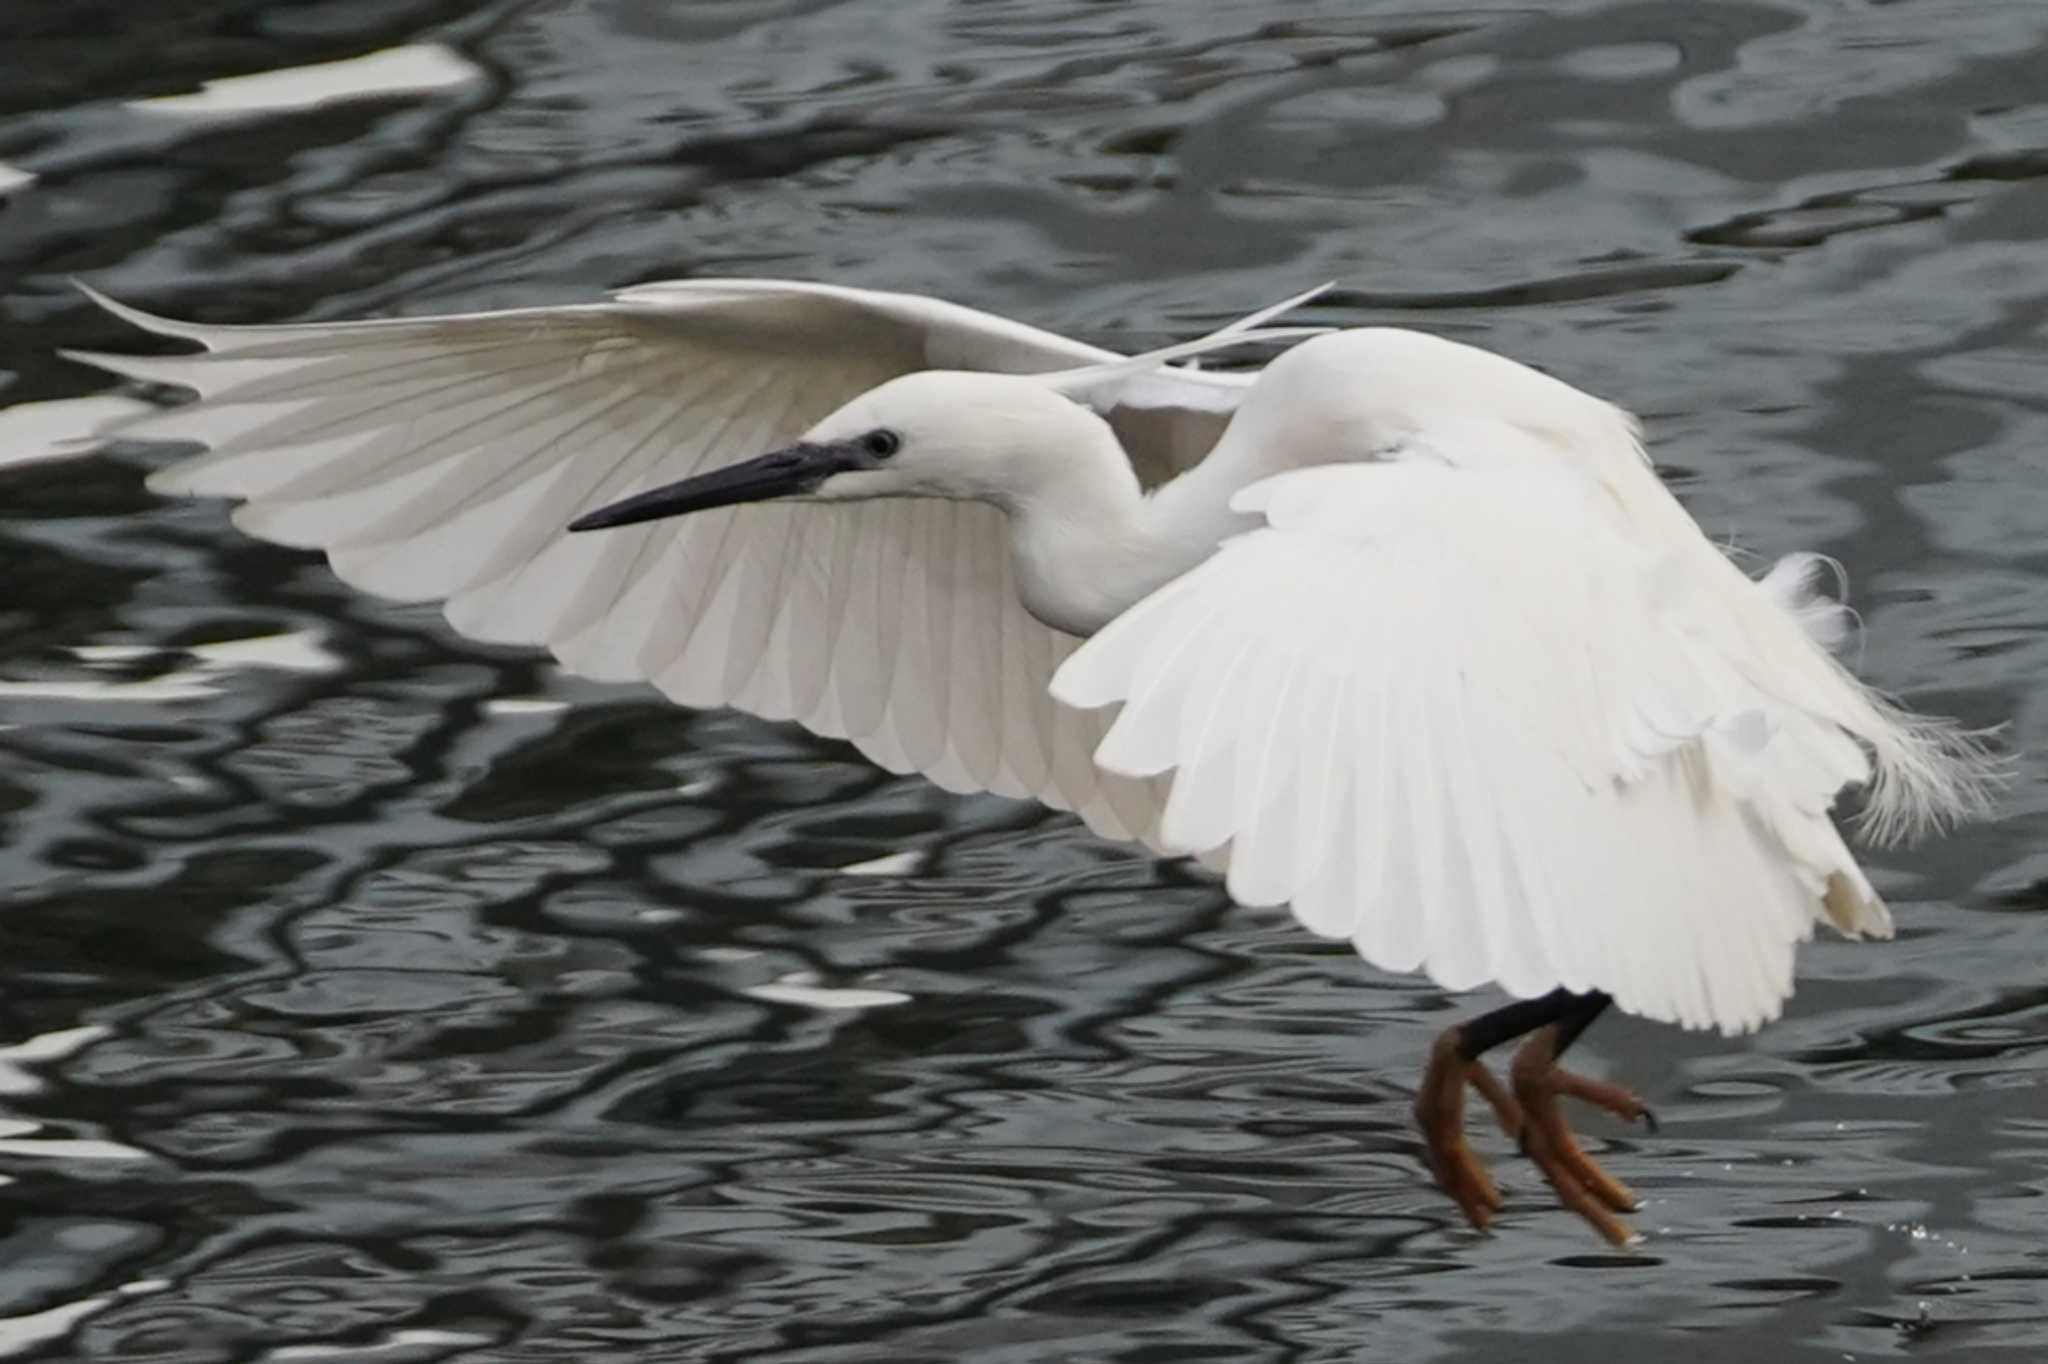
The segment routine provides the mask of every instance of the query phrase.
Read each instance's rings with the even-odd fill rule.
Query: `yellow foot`
[[[1631,1121],[1642,1120],[1654,1130],[1655,1119],[1641,1099],[1623,1087],[1579,1075],[1559,1067],[1556,1058],[1557,1026],[1549,1024],[1533,1033],[1517,1053],[1510,1070],[1512,1090],[1524,1119],[1521,1132],[1522,1148],[1549,1181],[1562,1203],[1585,1219],[1610,1243],[1620,1247],[1636,1240],[1634,1231],[1615,1214],[1632,1211],[1640,1205],[1632,1190],[1603,1171],[1579,1145],[1564,1118],[1558,1100],[1564,1094],[1605,1109]]]
[[[1433,1045],[1413,1111],[1424,1140],[1425,1153],[1438,1186],[1457,1203],[1474,1228],[1484,1231],[1505,1202],[1485,1169],[1467,1145],[1463,1131],[1464,1087],[1469,1082],[1490,1104],[1511,1139],[1520,1136],[1524,1121],[1515,1100],[1483,1064],[1460,1055],[1461,1031],[1455,1027],[1440,1034]]]

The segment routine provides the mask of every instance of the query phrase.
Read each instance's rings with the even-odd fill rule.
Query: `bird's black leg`
[[[1556,1068],[1562,1055],[1611,1003],[1611,998],[1603,992],[1595,991],[1569,997],[1569,1007],[1548,1029],[1551,1035],[1547,1042],[1540,1031],[1522,1049],[1542,1057],[1556,1072],[1562,1091],[1608,1109],[1631,1121],[1640,1119],[1653,1132],[1658,1128],[1654,1114],[1635,1096],[1623,1088]]]
[[[1612,1002],[1603,992],[1577,994],[1561,989],[1539,998],[1516,1001],[1439,1035],[1414,1106],[1433,1174],[1475,1225],[1483,1229],[1505,1202],[1463,1140],[1463,1088],[1468,1081],[1491,1103],[1503,1126],[1546,1175],[1562,1200],[1615,1244],[1632,1239],[1631,1230],[1613,1214],[1635,1207],[1634,1194],[1600,1170],[1577,1144],[1563,1118],[1556,1099],[1568,1094],[1632,1119],[1651,1119],[1647,1108],[1625,1088],[1563,1070],[1557,1059]],[[1503,1087],[1480,1060],[1486,1051],[1526,1035],[1510,1070],[1511,1087]]]
[[[1456,1029],[1459,1036],[1458,1051],[1469,1061],[1474,1061],[1493,1048],[1521,1037],[1541,1027],[1572,1021],[1571,1034],[1573,1041],[1608,1004],[1608,996],[1598,992],[1581,995],[1560,988],[1537,998],[1515,1001],[1487,1013]]]
[[[1558,1022],[1558,1038],[1554,1049],[1559,1058],[1577,1039],[1611,1004],[1611,998],[1603,992],[1595,991],[1573,997],[1572,1007]]]

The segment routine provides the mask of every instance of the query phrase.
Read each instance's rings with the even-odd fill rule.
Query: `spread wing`
[[[786,444],[846,400],[891,377],[929,367],[1065,372],[1121,360],[1116,354],[982,312],[922,297],[776,281],[716,280],[641,286],[598,304],[427,318],[249,327],[183,324],[97,299],[143,329],[203,344],[203,355],[76,357],[130,377],[196,389],[201,400],[107,431],[108,436],[199,441],[210,451],[157,472],[153,489],[241,498],[235,523],[262,538],[323,551],[345,582],[399,600],[441,600],[455,629],[482,640],[546,646],[570,669],[604,679],[647,679],[686,705],[731,705],[851,740],[886,769],[923,772],[947,788],[1039,798],[1116,837],[1143,834],[1157,810],[1151,784],[1102,773],[1089,760],[1103,721],[1054,706],[1045,683],[1076,642],[1032,619],[1019,605],[1000,514],[986,506],[920,500],[829,506],[744,506],[596,536],[564,536],[562,528],[577,512]],[[1241,394],[1243,381],[1193,370],[1111,368],[1089,400],[1135,436],[1134,462],[1156,482],[1200,455]]]
[[[1097,761],[1123,776],[1172,782],[1156,845],[1225,864],[1233,898],[1250,905],[1289,903],[1304,924],[1392,970],[1424,969],[1449,989],[1495,981],[1516,995],[1604,989],[1632,1013],[1733,1031],[1773,1018],[1791,987],[1794,948],[1823,916],[1846,931],[1889,934],[1889,919],[1828,816],[1838,792],[1871,777],[1871,759],[1841,725],[1753,676],[1729,650],[1673,552],[1637,538],[1598,480],[1531,449],[1529,457],[1437,463],[1420,450],[1392,463],[1319,466],[1253,485],[1236,502],[1267,520],[1088,640],[1055,677],[1054,695],[1078,707],[1122,706]]]

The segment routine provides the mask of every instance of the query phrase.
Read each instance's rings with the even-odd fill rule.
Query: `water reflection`
[[[184,117],[235,118],[307,110],[341,102],[414,95],[475,84],[484,79],[482,70],[440,44],[426,43],[381,51],[343,60],[206,81],[197,93],[161,96],[130,102],[132,108]]]

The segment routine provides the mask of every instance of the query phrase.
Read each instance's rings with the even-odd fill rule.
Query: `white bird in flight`
[[[478,640],[546,646],[567,668],[600,679],[645,679],[688,706],[730,705],[849,740],[884,768],[1073,810],[1100,834],[1203,859],[1244,906],[1287,906],[1312,933],[1349,940],[1371,963],[1464,990],[1494,982],[1516,1000],[1439,1037],[1414,1106],[1432,1174],[1475,1226],[1486,1228],[1504,1201],[1462,1136],[1464,1086],[1477,1087],[1567,1205],[1619,1244],[1635,1197],[1581,1151],[1560,1113],[1561,1094],[1646,1119],[1633,1093],[1560,1068],[1562,1052],[1605,1007],[1735,1034],[1775,1017],[1792,988],[1794,947],[1823,922],[1850,936],[1889,936],[1892,923],[1830,814],[1840,794],[1862,787],[1866,832],[1888,839],[1982,810],[1991,776],[1978,743],[1949,723],[1910,715],[1860,684],[1827,651],[1847,613],[1815,590],[1818,556],[1791,556],[1754,581],[1709,541],[1657,477],[1627,414],[1562,382],[1485,350],[1409,330],[1266,329],[1302,296],[1200,340],[1132,359],[992,315],[919,296],[771,280],[699,280],[630,287],[597,304],[359,322],[234,327],[172,321],[93,297],[146,330],[203,344],[198,356],[78,355],[129,378],[196,389],[201,399],[107,433],[211,447],[152,476],[154,490],[239,497],[235,524],[262,538],[323,551],[343,581],[400,600],[442,600],[451,625]],[[1170,363],[1250,339],[1299,341],[1254,375]],[[1524,1035],[1504,1085],[1479,1058]]]

